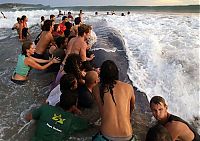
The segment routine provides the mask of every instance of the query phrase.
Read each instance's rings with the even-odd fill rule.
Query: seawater
[[[170,112],[175,114],[190,122],[195,122],[200,134],[200,120],[194,120],[200,117],[200,91],[199,87],[200,81],[199,72],[200,52],[199,54],[200,45],[199,34],[200,20],[198,14],[190,13],[189,14],[183,13],[155,13],[141,12],[135,13],[131,12],[131,15],[122,17],[120,12],[116,12],[117,15],[106,15],[106,11],[101,11],[98,16],[94,16],[94,12],[84,12],[84,21],[91,24],[96,23],[99,21],[103,21],[107,27],[114,29],[120,33],[124,41],[126,53],[129,64],[128,74],[134,86],[136,86],[140,91],[145,92],[149,100],[152,96],[159,95],[166,99]],[[4,12],[7,18],[8,19],[0,19],[0,42],[6,39],[9,40],[16,37],[16,32],[10,29],[16,21],[16,18],[24,15],[28,15],[28,26],[34,28],[35,25],[40,24],[40,17],[44,15],[47,20],[50,14],[58,15],[58,9],[53,9],[49,10],[44,10]],[[3,127],[0,132],[4,130],[4,128],[10,128],[5,125],[1,124]],[[103,49],[109,52],[114,52],[115,49],[110,50]],[[77,16],[78,11],[71,11],[76,14],[73,16]],[[1,72],[1,76],[7,72]],[[61,19],[57,18],[57,23]],[[96,49],[102,49],[101,47]]]

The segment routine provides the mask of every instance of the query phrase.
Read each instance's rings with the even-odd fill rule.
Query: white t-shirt
[[[49,105],[55,106],[59,101],[60,103],[60,97],[61,93],[60,88],[60,84],[56,86],[50,93],[46,101],[47,103],[48,101]]]

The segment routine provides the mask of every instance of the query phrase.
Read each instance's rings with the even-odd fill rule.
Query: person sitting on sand
[[[95,141],[105,141],[109,140],[116,141],[120,140],[121,141],[131,141],[135,139],[134,135],[133,137],[133,132],[131,122],[131,112],[133,111],[135,102],[135,97],[133,87],[129,84],[122,82],[118,80],[119,76],[118,68],[114,62],[110,60],[108,60],[103,62],[100,69],[100,84],[96,85],[93,90],[94,95],[99,108],[99,110],[101,117],[101,124],[100,131],[94,136],[92,140]]]
[[[78,106],[82,107],[83,108],[92,108],[92,107],[94,103],[94,99],[92,94],[92,90],[94,87],[95,86],[99,83],[99,79],[98,75],[96,71],[88,71],[87,73],[86,71],[85,80],[85,84],[81,86],[80,87],[78,90]]]
[[[172,138],[168,131],[164,126],[160,124],[157,124],[155,125],[149,129],[146,136],[146,140],[144,141],[172,141]]]
[[[30,56],[33,54],[34,54],[35,48],[33,42],[29,41],[25,41],[22,46],[22,53],[18,56],[18,60],[17,65],[15,69],[14,73],[11,79],[14,82],[19,84],[23,84],[27,79],[30,69],[33,68],[39,70],[43,70],[47,68],[51,65],[55,63],[59,63],[60,61],[56,58],[54,58],[50,60],[37,59],[33,57]],[[44,65],[43,66],[38,63],[48,63]]]
[[[36,46],[36,50],[33,56],[33,57],[41,59],[45,59],[49,58],[49,53],[47,51],[48,48],[51,48],[52,51],[56,49],[57,47],[55,43],[54,39],[52,35],[53,27],[55,25],[53,25],[51,20],[45,20],[43,27],[43,30],[40,36],[40,38]]]
[[[56,107],[52,106],[46,104],[41,106],[40,108],[36,109],[30,114],[26,115],[26,120],[30,121],[31,119],[37,120],[37,125],[35,133],[32,139],[32,141],[59,141],[63,141],[68,139],[70,135],[76,132],[79,132],[88,128],[88,122],[85,120],[81,118],[74,115],[72,114],[77,112],[76,106],[77,96],[73,94],[63,91],[60,97],[60,103],[55,106]]]
[[[20,31],[19,28],[20,24],[20,20],[21,20],[18,16],[17,18],[17,23],[14,24],[12,28],[12,30],[16,29],[19,36]]]
[[[173,141],[177,140],[182,141],[200,141],[200,137],[198,134],[187,122],[180,118],[176,116],[171,114],[167,112],[168,107],[164,99],[160,96],[154,96],[150,101],[150,106],[152,113],[156,120],[166,128],[169,132],[172,137],[172,139]]]

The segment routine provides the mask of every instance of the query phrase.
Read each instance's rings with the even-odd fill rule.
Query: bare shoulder
[[[123,87],[128,89],[133,90],[133,89],[132,85],[121,81],[117,81],[117,83]]]
[[[188,129],[188,127],[185,123],[178,121],[170,121],[172,122],[168,122],[165,126],[167,129],[171,130],[175,130],[180,132],[184,130]]]
[[[25,65],[29,65],[30,63],[34,61],[33,59],[29,57],[25,57],[24,61]]]

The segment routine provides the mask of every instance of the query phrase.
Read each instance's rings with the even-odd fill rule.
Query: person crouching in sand
[[[164,99],[160,96],[154,96],[150,101],[150,107],[153,115],[158,122],[159,123],[163,125],[169,132],[172,137],[172,140],[174,141],[178,140],[179,141],[200,141],[200,137],[196,131],[194,131],[194,130],[187,122],[180,118],[176,116],[171,114],[167,112],[168,107]]]
[[[105,141],[109,140],[116,141],[120,140],[121,141],[133,141],[135,136],[133,136],[133,132],[131,122],[131,112],[133,111],[135,102],[135,97],[133,87],[129,84],[122,82],[118,80],[119,74],[118,69],[116,65],[113,61],[109,60],[108,60],[104,62],[103,63],[100,70],[100,84],[99,84],[93,89],[93,93],[97,102],[99,109],[101,117],[101,124],[100,131],[94,136],[92,140],[95,141]]]
[[[38,59],[30,56],[33,54],[34,54],[35,48],[33,42],[29,41],[25,41],[22,46],[22,53],[18,56],[18,60],[17,65],[15,69],[14,73],[11,79],[14,82],[18,84],[23,84],[27,79],[28,74],[31,68],[33,68],[39,70],[43,70],[47,68],[51,65],[55,63],[59,63],[60,62],[57,57],[56,59],[55,56],[53,59],[49,60]],[[44,65],[43,66],[38,63],[48,63]]]

